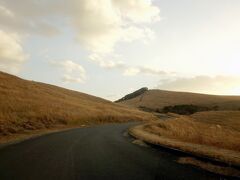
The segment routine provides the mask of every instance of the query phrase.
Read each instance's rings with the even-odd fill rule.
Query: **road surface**
[[[97,179],[110,180],[131,180],[178,179],[220,179],[219,175],[215,175],[188,165],[181,165],[176,162],[178,156],[163,150],[150,147],[144,147],[132,143],[133,139],[123,134],[131,126],[135,123],[127,123],[123,124],[112,124],[75,129],[67,131],[50,134],[5,147],[0,149],[0,180],[10,180],[14,179],[21,180],[49,180],[93,180]]]

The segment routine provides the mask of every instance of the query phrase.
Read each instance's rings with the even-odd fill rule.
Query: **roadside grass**
[[[197,121],[199,122],[206,123],[210,125],[218,125],[222,126],[222,128],[231,130],[235,131],[240,132],[240,111],[208,111],[210,112],[206,112],[196,113],[190,116],[193,118]]]
[[[84,125],[88,125],[112,122],[125,122],[133,120],[146,120],[157,119],[152,114],[143,112],[133,108],[128,108],[118,104],[93,96],[75,91],[69,90],[55,86],[21,79],[15,76],[0,72],[0,139],[3,139],[10,135],[17,134],[21,134],[25,132],[35,131],[43,129],[50,129],[61,126],[71,127]]]
[[[182,116],[178,115],[170,120],[163,121],[159,121],[136,127],[131,129],[130,133],[136,137],[151,143],[161,145],[193,154],[198,156],[205,157],[230,164],[240,166],[240,126],[238,126],[240,119],[240,112],[236,111],[219,111],[217,112],[203,112],[195,114],[191,116]],[[208,117],[203,120],[204,117]],[[217,121],[215,119],[216,117]]]
[[[158,123],[149,124],[145,126],[145,130],[152,133],[157,135],[179,140],[184,142],[188,142],[192,143],[197,144],[207,145],[231,150],[240,151],[240,126],[237,127],[238,123],[236,123],[240,121],[240,112],[214,112],[219,118],[217,122],[212,122],[210,118],[206,119],[200,117],[208,116],[206,115],[214,113],[212,112],[208,113],[199,113],[190,117],[186,116],[181,116],[177,118],[166,121],[156,122]],[[224,113],[227,113],[231,118],[229,122]],[[199,119],[195,119],[194,117],[195,116]]]

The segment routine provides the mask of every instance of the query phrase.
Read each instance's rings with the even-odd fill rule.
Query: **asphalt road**
[[[132,180],[136,179],[140,180],[167,179],[221,179],[218,175],[212,174],[189,165],[181,165],[176,162],[178,156],[163,150],[150,147],[144,147],[132,143],[132,138],[122,134],[134,123],[127,123],[125,124],[111,124],[71,130],[47,135],[25,141],[21,143],[8,146],[0,149],[0,180],[6,180],[16,179],[19,180],[39,180],[62,180],[60,179],[69,180],[77,179],[84,180],[93,180],[97,179],[110,180]]]

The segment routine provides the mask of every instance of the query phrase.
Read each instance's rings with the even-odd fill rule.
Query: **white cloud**
[[[159,19],[159,8],[153,5],[151,0],[97,0],[99,1],[93,0],[68,0],[36,1],[28,0],[20,1],[16,1],[0,0],[0,14],[1,26],[11,28],[14,30],[18,30],[34,33],[39,33],[45,35],[52,35],[59,32],[59,28],[54,24],[49,22],[48,19],[58,16],[69,25],[70,25],[75,29],[77,34],[76,36],[80,43],[82,44],[92,52],[103,53],[107,53],[112,52],[116,43],[120,41],[130,41],[145,38],[149,38],[149,34],[152,34],[151,30],[145,27],[145,23],[152,23]]]
[[[151,75],[158,76],[165,75],[169,75],[172,73],[168,73],[164,71],[148,67],[142,66],[138,66],[140,67],[126,67],[123,74],[126,76],[144,75]]]
[[[213,77],[205,76],[194,76],[196,77],[189,78],[181,77],[170,80],[166,80],[162,81],[160,85],[156,87],[160,89],[171,90],[180,91],[184,91],[213,94],[240,94],[240,77],[226,76],[217,76]]]
[[[6,30],[4,31],[9,31],[16,32],[24,34],[40,34],[50,36],[59,33],[59,31],[52,23],[48,22],[48,16],[56,14],[52,6],[52,3],[45,3],[38,1],[26,0],[19,2],[21,1],[14,1],[0,0],[0,22],[1,20],[0,28]]]
[[[137,75],[140,71],[138,68],[132,67],[128,67],[130,68],[126,68],[123,74],[123,75],[128,76],[133,76]]]
[[[113,3],[117,5],[117,6],[121,11],[125,18],[127,18],[132,21],[136,23],[148,23],[159,20],[160,19],[158,15],[160,11],[158,7],[157,7],[152,4],[152,0],[113,0]]]
[[[89,57],[89,59],[97,64],[101,67],[107,69],[118,69],[122,71],[124,76],[135,76],[140,74],[141,75],[150,75],[159,76],[163,75],[174,74],[172,71],[172,73],[168,73],[164,71],[157,69],[149,67],[143,66],[136,66],[138,67],[131,66],[121,61],[117,60],[117,59],[121,57],[113,54],[110,58],[112,60],[103,59],[105,58],[109,58],[109,56],[105,57],[104,56],[100,56],[97,54],[91,54]]]
[[[132,27],[127,28],[123,33],[122,38],[122,40],[126,42],[130,42],[134,40],[143,40],[144,43],[145,41],[145,43],[154,38],[154,33],[151,29],[147,28],[140,28],[132,26]]]
[[[12,18],[15,16],[14,13],[5,7],[0,5],[0,15],[2,16],[6,16]]]
[[[118,42],[131,42],[135,40],[141,40],[146,43],[149,40],[154,38],[154,33],[148,26],[149,24],[159,20],[159,8],[152,3],[152,0],[98,0],[99,1],[93,0],[73,0],[31,1],[33,0],[16,1],[0,0],[0,28],[10,31],[17,32],[30,35],[35,33],[48,36],[57,34],[62,27],[52,22],[51,20],[57,17],[61,17],[61,22],[71,28],[76,32],[75,36],[80,44],[84,46],[89,51],[91,60],[96,62],[101,67],[109,69],[115,68],[123,70],[125,75],[132,75],[137,74],[144,69],[134,67],[130,67],[120,60],[115,60],[114,49]],[[62,61],[54,64],[63,67],[69,75],[73,71],[79,71],[82,79],[85,73],[84,69],[71,61]],[[22,55],[20,55],[15,61],[21,59]],[[20,52],[21,48],[17,51]]]
[[[93,62],[94,62],[98,65],[103,68],[110,69],[124,69],[126,65],[124,62],[118,60],[116,60],[120,57],[114,54],[110,56],[103,56],[96,54],[91,54],[89,57],[89,59]]]
[[[140,73],[150,75],[158,75],[156,76],[171,74],[164,71],[157,69],[149,67],[143,66],[141,67],[139,67],[139,69]]]
[[[50,64],[53,66],[59,67],[63,69],[64,70],[64,74],[62,78],[63,82],[72,82],[83,83],[85,81],[86,77],[86,72],[84,68],[81,65],[70,60],[59,61],[59,60],[57,61],[53,60],[55,61],[50,61]]]
[[[84,68],[79,64],[76,63],[70,60],[65,60],[63,61],[58,61],[60,62],[54,61],[52,61],[52,63],[63,68],[64,68],[65,71],[69,73],[72,73],[73,71],[77,71],[81,73],[82,74],[86,73],[85,72]]]
[[[12,73],[17,73],[19,70],[22,64],[24,63],[28,56],[24,51],[22,47],[21,40],[19,36],[19,35],[11,33],[7,33],[1,30],[0,31],[0,70]]]
[[[146,75],[151,75],[156,76],[167,75],[176,74],[173,72],[168,73],[166,72],[155,68],[144,66],[131,66],[127,64],[122,61],[116,60],[122,56],[113,55],[111,56],[110,57],[111,60],[105,59],[103,58],[109,58],[109,56],[105,57],[104,56],[100,56],[97,54],[91,54],[89,57],[89,59],[97,64],[101,67],[107,69],[117,69],[121,70],[123,75],[126,76]]]
[[[129,42],[140,39],[145,42],[154,37],[154,33],[147,25],[154,22],[159,19],[159,8],[152,3],[152,0],[82,0],[70,0],[34,1],[30,0],[18,1],[0,0],[0,20],[1,22],[0,27],[10,30],[21,32],[34,33],[45,35],[54,35],[58,33],[62,27],[57,27],[59,26],[48,20],[52,18],[60,17],[62,22],[74,29],[76,33],[76,37],[81,44],[92,53],[102,54],[106,54],[114,52],[114,48],[117,43],[122,41]]]
[[[85,81],[80,77],[76,77],[66,74],[62,77],[62,81],[66,83],[82,83]]]
[[[76,4],[76,8],[72,12],[71,21],[75,28],[77,29],[79,41],[85,45],[91,52],[103,54],[112,52],[116,43],[120,41],[128,41],[128,42],[139,39],[149,38],[150,30],[144,27],[136,26],[140,24],[143,25],[143,23],[148,22],[148,23],[152,22],[159,17],[159,11],[157,7],[152,4],[150,0],[135,0],[127,1],[105,0],[83,0]]]

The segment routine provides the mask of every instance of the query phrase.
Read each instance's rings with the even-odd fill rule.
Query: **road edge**
[[[179,141],[167,138],[160,137],[151,133],[145,131],[144,132],[143,127],[148,124],[143,124],[139,125],[129,128],[128,133],[133,137],[137,139],[139,139],[149,144],[155,145],[161,147],[177,152],[183,153],[191,156],[207,160],[211,162],[218,163],[220,163],[227,166],[232,167],[239,169],[240,169],[240,161],[235,161],[234,159],[230,158],[227,160],[224,159],[220,156],[222,155],[216,154],[219,156],[215,157],[217,156],[214,157],[208,154],[200,153],[199,152],[197,153],[190,150],[184,150],[177,147],[175,147],[163,142],[172,141],[174,141],[180,143],[182,142],[180,141]],[[185,145],[190,146],[193,144],[191,143],[185,143]],[[216,149],[215,153],[219,151],[219,148],[214,148],[215,151]],[[199,145],[199,147],[203,146],[207,147],[204,145]],[[150,136],[154,136],[154,138],[150,138]],[[226,151],[232,152],[234,152],[230,150],[228,150]]]

